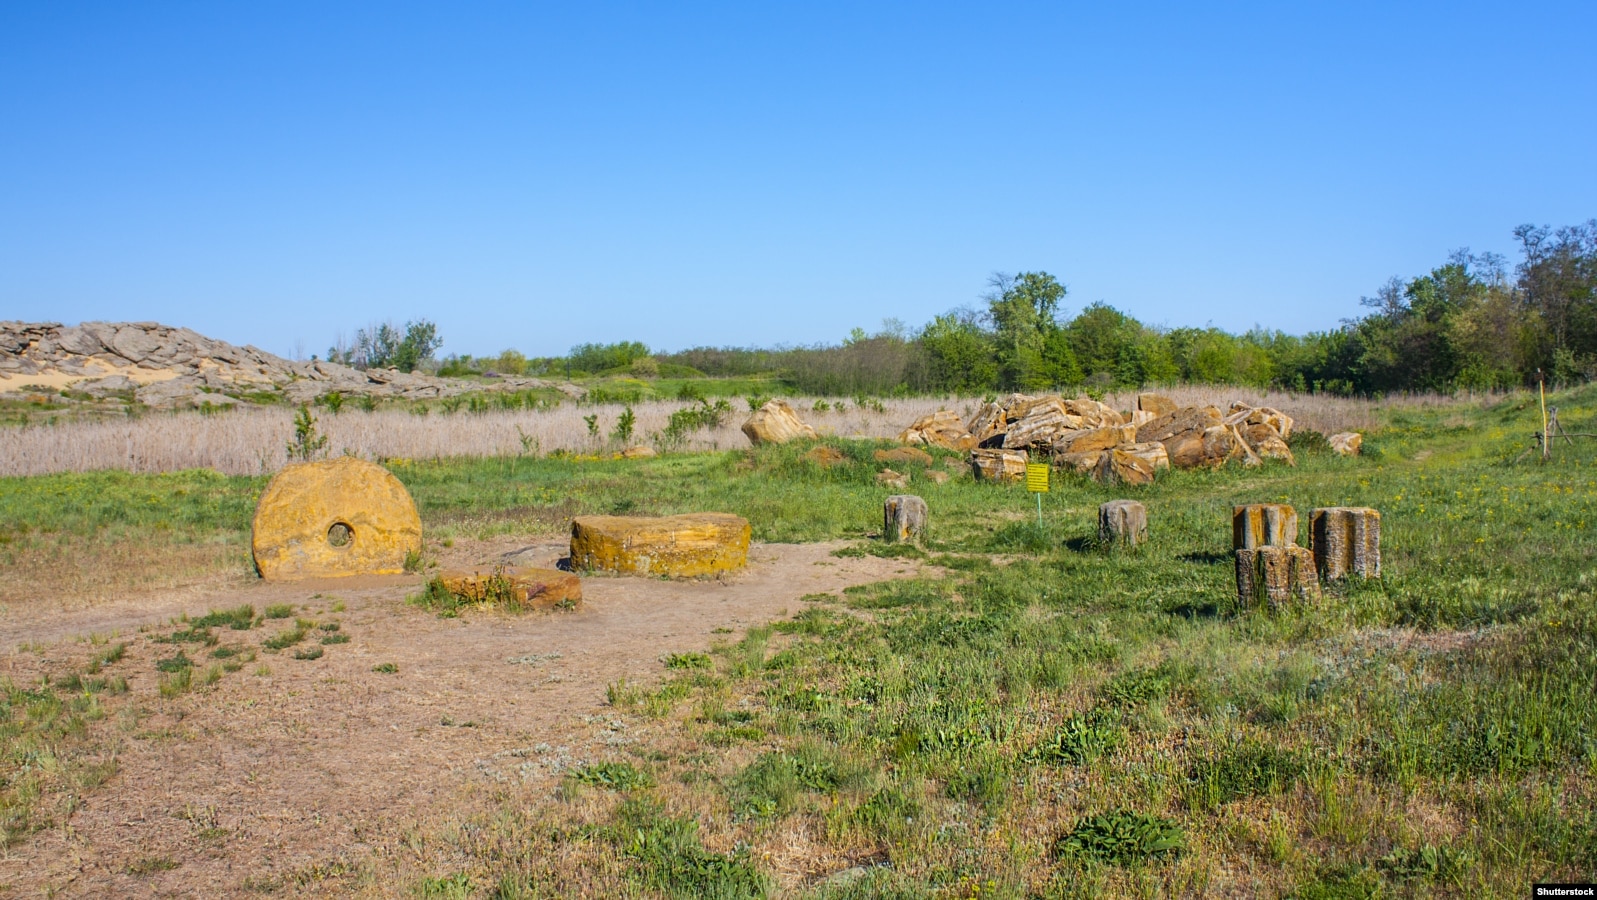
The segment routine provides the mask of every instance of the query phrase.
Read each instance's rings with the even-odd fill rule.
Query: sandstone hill
[[[0,321],[0,395],[29,387],[62,390],[94,398],[125,397],[159,408],[234,404],[243,399],[282,399],[293,403],[308,402],[328,393],[418,400],[452,396],[475,390],[512,390],[552,388],[569,393],[580,389],[531,378],[502,378],[490,386],[471,381],[403,373],[391,368],[363,370],[324,361],[290,361],[248,345],[241,347],[206,337],[194,331],[150,322],[125,323],[87,322],[74,326]]]

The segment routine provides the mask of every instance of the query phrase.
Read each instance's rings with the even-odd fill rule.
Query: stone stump
[[[1260,546],[1236,551],[1236,578],[1239,601],[1245,609],[1267,604],[1272,608],[1296,599],[1310,601],[1319,599],[1320,591],[1313,555],[1307,548],[1292,546]]]
[[[1283,504],[1248,504],[1233,506],[1233,546],[1235,550],[1252,549],[1265,546],[1288,547],[1295,545],[1298,532],[1298,517],[1292,506]]]
[[[739,516],[719,513],[703,513],[661,517],[584,516],[573,519],[570,554],[573,569],[684,577],[713,575],[741,568],[746,564],[751,531],[748,521]]]
[[[928,523],[929,515],[928,507],[924,499],[915,495],[893,495],[886,498],[884,505],[884,516],[883,539],[889,543],[913,541],[923,536]]]
[[[575,574],[556,570],[528,567],[498,566],[486,569],[447,570],[434,576],[449,591],[459,597],[472,602],[496,602],[525,609],[575,608],[582,600],[581,582]]]
[[[1314,509],[1311,513],[1310,541],[1320,580],[1328,581],[1355,575],[1368,578],[1379,577],[1381,566],[1380,541],[1381,514],[1373,508],[1334,507]]]
[[[1148,532],[1146,508],[1141,503],[1129,500],[1117,500],[1101,504],[1099,511],[1099,542],[1106,546],[1136,547],[1146,541]]]
[[[403,573],[408,556],[422,552],[422,527],[414,502],[403,484],[382,466],[347,455],[334,459],[288,465],[275,476],[262,494],[252,521],[251,550],[257,569],[266,581],[288,581],[306,578]]]

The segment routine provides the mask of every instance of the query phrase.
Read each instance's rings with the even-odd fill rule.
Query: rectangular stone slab
[[[701,513],[662,517],[584,516],[572,520],[571,563],[574,569],[682,577],[713,575],[742,568],[746,563],[751,531],[748,521],[739,516],[721,513]]]

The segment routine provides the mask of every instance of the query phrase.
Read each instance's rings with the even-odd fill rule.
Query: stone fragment
[[[1380,533],[1381,514],[1373,508],[1331,507],[1311,510],[1310,544],[1321,581],[1330,581],[1354,575],[1368,578],[1381,577]]]
[[[1141,503],[1130,500],[1115,500],[1100,505],[1099,512],[1099,541],[1102,545],[1134,547],[1146,541],[1148,532],[1146,508]]]
[[[572,573],[549,569],[511,566],[497,566],[486,568],[447,570],[434,576],[447,590],[464,600],[479,603],[503,603],[514,608],[531,609],[572,608],[581,602],[582,594],[580,579]]]
[[[817,445],[805,454],[805,458],[810,460],[823,468],[829,468],[833,466],[846,463],[846,456],[836,448],[826,445]]]
[[[653,448],[646,445],[638,445],[625,449],[618,454],[618,458],[631,459],[640,459],[653,458],[659,455]]]
[[[1313,555],[1309,549],[1296,546],[1261,546],[1250,549],[1239,549],[1236,553],[1235,571],[1239,602],[1244,609],[1257,607],[1266,604],[1273,608],[1294,599],[1313,600],[1320,598],[1320,590]]]
[[[1327,440],[1331,450],[1339,456],[1360,456],[1362,443],[1362,434],[1355,432],[1342,432],[1330,436]]]
[[[701,513],[662,517],[582,516],[573,520],[570,553],[572,568],[663,576],[686,577],[717,574],[742,568],[746,563],[751,531],[748,521],[738,516],[720,513]]]
[[[1163,416],[1175,412],[1180,408],[1176,402],[1165,396],[1155,393],[1140,393],[1137,398],[1137,410],[1150,413],[1155,417]]]
[[[910,480],[909,474],[900,473],[889,468],[879,471],[876,475],[877,483],[891,488],[902,489],[907,488]]]
[[[269,482],[258,503],[252,525],[251,548],[258,572],[268,581],[369,574],[401,574],[409,555],[421,553],[422,530],[415,504],[403,484],[383,467],[354,457],[287,465]]]
[[[1118,449],[1104,450],[1093,474],[1095,479],[1101,483],[1111,485],[1142,485],[1154,483],[1155,474],[1152,464],[1137,456]]]
[[[813,428],[799,419],[796,413],[785,400],[773,399],[764,404],[743,423],[742,430],[754,445],[769,443],[779,444],[798,439],[814,439],[818,436]]]
[[[1167,450],[1163,443],[1156,442],[1125,444],[1115,448],[1147,461],[1155,470],[1171,468]]]
[[[1072,471],[1081,474],[1090,474],[1096,469],[1104,452],[1100,450],[1094,450],[1078,453],[1064,453],[1054,455],[1052,461],[1056,468]]]
[[[1159,417],[1154,412],[1139,410],[1132,410],[1128,420],[1136,429],[1154,420]]]
[[[1059,397],[1049,396],[1030,402],[1019,410],[1020,416],[1010,423],[1003,440],[1003,448],[1008,449],[1020,449],[1049,446],[1060,433],[1080,428],[1084,424],[1082,418],[1068,412],[1063,401]]]
[[[1017,450],[979,449],[971,451],[970,461],[973,473],[979,481],[1018,482],[1024,479],[1028,458],[1026,453]]]
[[[1004,406],[996,401],[987,401],[977,410],[967,424],[966,428],[978,445],[984,444],[990,439],[1004,434],[1007,426]]]
[[[960,419],[957,413],[945,409],[917,420],[897,437],[900,442],[911,445],[924,444],[962,452],[975,447],[977,440]]]
[[[936,484],[941,484],[945,483],[949,480],[950,475],[947,471],[933,469],[935,470],[928,470],[925,474],[925,478]]]
[[[1126,424],[1074,430],[1062,432],[1053,440],[1052,449],[1054,453],[1080,453],[1110,449],[1120,445],[1133,443],[1135,439],[1135,427]]]
[[[1252,407],[1241,401],[1235,401],[1224,419],[1224,425],[1268,425],[1284,440],[1290,438],[1294,423],[1293,419],[1276,409],[1269,407]]]
[[[1283,461],[1290,465],[1295,465],[1295,459],[1285,440],[1272,424],[1265,423],[1240,425],[1237,429],[1240,435],[1257,455],[1264,459],[1273,459]]]
[[[1284,504],[1247,504],[1233,506],[1233,546],[1235,550],[1250,549],[1266,546],[1290,547],[1296,544],[1298,529],[1298,517],[1292,506]]]
[[[1092,428],[1127,424],[1127,419],[1111,406],[1089,398],[1082,397],[1063,401],[1067,413],[1081,419],[1080,427]]]
[[[929,467],[934,461],[932,456],[924,451],[914,447],[900,447],[898,448],[877,450],[872,454],[875,461],[889,464],[896,463],[913,463]]]
[[[924,499],[915,495],[891,495],[884,501],[884,516],[883,539],[890,543],[911,541],[924,536],[929,516],[928,507]]]

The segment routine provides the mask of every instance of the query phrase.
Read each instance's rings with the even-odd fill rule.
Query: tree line
[[[891,319],[873,335],[857,329],[841,344],[774,348],[697,347],[670,353],[653,353],[640,342],[578,345],[566,357],[529,359],[512,350],[493,358],[450,357],[442,374],[463,374],[492,367],[503,374],[582,375],[625,372],[646,377],[679,375],[744,376],[776,373],[796,392],[820,395],[954,393],[1124,388],[1177,383],[1239,384],[1338,394],[1505,389],[1537,382],[1572,383],[1597,377],[1597,220],[1566,227],[1522,226],[1514,231],[1520,259],[1462,250],[1423,275],[1392,279],[1361,301],[1367,312],[1332,329],[1299,336],[1258,328],[1237,335],[1217,328],[1150,326],[1103,302],[1091,303],[1067,318],[1062,310],[1068,289],[1048,272],[995,274],[979,305],[951,310],[914,331]]]

